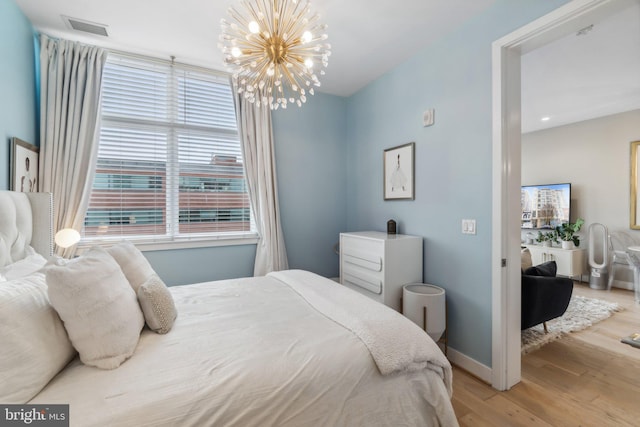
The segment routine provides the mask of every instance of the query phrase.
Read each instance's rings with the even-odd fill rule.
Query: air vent
[[[82,20],[65,16],[62,17],[67,27],[74,30],[88,33],[101,36],[108,37],[107,29],[106,25],[96,23]]]

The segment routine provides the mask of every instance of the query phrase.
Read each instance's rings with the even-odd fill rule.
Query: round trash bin
[[[411,320],[426,331],[431,338],[437,342],[442,336],[446,328],[446,311],[445,290],[437,286],[428,284],[416,283],[403,286],[403,315]]]

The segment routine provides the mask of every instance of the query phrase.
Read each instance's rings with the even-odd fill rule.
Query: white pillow
[[[140,250],[138,250],[130,241],[124,241],[113,246],[107,249],[107,252],[117,261],[119,265],[134,291],[137,293],[139,287],[155,273],[155,272]]]
[[[62,319],[72,344],[79,353],[81,361],[85,364],[104,369],[115,369],[134,353],[144,323],[144,319],[135,294],[118,264],[104,249],[95,247],[82,256],[71,260],[64,265],[51,264],[45,269],[50,301]]]
[[[521,270],[524,271],[532,266],[532,259],[530,251],[528,248],[522,248],[521,251]]]
[[[44,274],[39,272],[27,277],[0,283],[0,402],[8,404],[24,404],[34,397],[74,356],[75,352],[59,317],[49,302]]]
[[[44,257],[36,252],[33,248],[29,247],[27,250],[27,256],[24,258],[6,266],[0,268],[0,276],[4,276],[6,280],[12,280],[28,276],[41,269],[47,262]]]
[[[150,329],[159,334],[166,334],[172,327],[177,315],[175,304],[172,296],[169,290],[163,281],[154,273],[151,277],[140,286],[137,293],[139,302],[145,318],[145,320]]]

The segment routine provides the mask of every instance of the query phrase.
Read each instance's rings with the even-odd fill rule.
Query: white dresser
[[[422,237],[397,234],[393,236],[383,232],[366,231],[368,232],[340,233],[340,283],[358,292],[401,312],[401,305],[402,289],[405,284],[422,282],[423,258],[423,241]]]
[[[525,245],[525,246],[530,250],[533,265],[537,265],[550,261],[556,261],[557,269],[557,275],[566,276],[572,278],[576,276],[580,276],[585,273],[586,267],[586,249],[564,249],[556,247],[547,247],[539,245]]]

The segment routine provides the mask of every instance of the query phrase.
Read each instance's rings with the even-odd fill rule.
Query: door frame
[[[492,43],[493,152],[492,199],[492,363],[491,384],[497,390],[507,390],[520,381],[521,374],[520,321],[521,314],[520,225],[521,147],[521,55],[552,42],[626,7],[639,0],[574,0]]]

